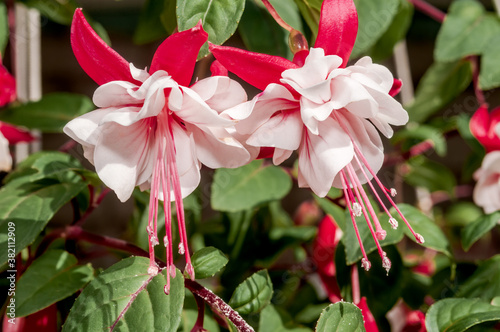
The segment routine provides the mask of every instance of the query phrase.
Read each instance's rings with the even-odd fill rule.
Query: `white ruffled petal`
[[[232,137],[226,129],[222,128],[201,128],[194,126],[187,126],[187,129],[191,131],[196,145],[196,154],[201,163],[211,168],[235,168],[247,164],[250,160],[250,153],[244,148],[242,144]]]
[[[258,128],[246,141],[249,145],[261,147],[273,147],[288,150],[296,150],[299,146],[302,139],[303,125],[299,112],[289,111],[291,112],[281,112],[276,114]]]
[[[211,108],[219,113],[247,101],[247,94],[241,85],[228,77],[222,76],[214,76],[199,81],[189,88],[198,94],[203,101]]]
[[[9,148],[9,143],[7,139],[0,133],[0,171],[2,171],[7,172],[11,170],[12,166],[12,159]]]
[[[134,90],[138,88],[135,84],[129,82],[123,81],[113,81],[108,83],[104,84],[96,89],[93,96],[93,101],[96,106],[101,108],[108,107],[116,107],[125,105],[130,104],[138,104],[143,102],[143,99],[137,98],[131,95]]]
[[[310,187],[316,195],[323,197],[328,193],[336,176],[352,159],[354,153],[352,143],[349,137],[343,130],[340,125],[331,118],[319,123],[319,135],[314,135],[305,131],[302,143],[299,149],[299,187]]]
[[[155,158],[156,142],[148,138],[146,127],[147,123],[141,121],[127,127],[111,122],[101,126],[94,154],[94,160],[96,171],[103,182],[115,192],[119,199],[123,202],[129,198],[135,186],[144,182],[151,177],[153,170]]]
[[[176,108],[169,104],[170,108],[182,121],[200,126],[226,127],[234,125],[234,121],[222,117],[205,102],[195,91],[185,87],[181,87],[183,95],[183,102],[181,108]]]

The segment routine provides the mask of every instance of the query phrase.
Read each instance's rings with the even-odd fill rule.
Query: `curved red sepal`
[[[469,125],[471,132],[478,141],[483,145],[487,152],[490,152],[496,150],[500,150],[500,139],[495,131],[496,126],[500,123],[500,107],[493,110],[490,114],[486,105],[481,105],[476,111],[472,117],[470,121]]]
[[[169,73],[176,82],[184,86],[188,86],[191,80],[199,51],[201,47],[208,39],[208,34],[204,31],[200,22],[193,28],[173,34],[166,39],[158,48],[155,53],[151,65],[150,74],[158,70],[163,70]]]
[[[210,69],[212,76],[228,76],[228,70],[218,61],[216,60],[212,62]]]
[[[358,18],[355,6],[353,0],[324,0],[322,6],[319,25],[318,35],[315,43],[315,47],[322,47],[325,51],[325,55],[339,55],[343,60],[342,67],[345,67],[347,63],[356,39],[358,28]]]
[[[232,47],[217,46],[209,43],[210,50],[218,61],[231,72],[235,74],[245,81],[263,91],[269,84],[273,83],[280,84],[281,74],[284,70],[299,67],[290,61],[281,57],[258,53],[251,52]]]
[[[115,51],[105,43],[89,25],[80,9],[76,9],[73,18],[71,29],[71,45],[76,58],[82,68],[97,84],[102,85],[111,81],[119,80],[139,83],[131,77],[129,63]]]
[[[379,330],[376,324],[376,321],[368,306],[366,299],[366,297],[362,297],[359,302],[359,303],[356,304],[361,311],[363,316],[365,330],[368,332],[378,332]]]
[[[302,50],[294,54],[293,60],[293,64],[294,63],[300,67],[304,66],[305,60],[309,54],[309,50]]]
[[[16,82],[14,78],[2,64],[1,59],[0,60],[0,107],[13,102],[16,98]]]
[[[29,142],[33,140],[34,138],[29,132],[18,128],[9,124],[3,123],[5,122],[0,122],[0,133],[8,140],[9,144],[16,144],[22,142]]]
[[[396,96],[400,91],[402,87],[402,81],[398,79],[394,78],[393,85],[391,88],[390,92],[389,90],[389,95],[392,97]]]

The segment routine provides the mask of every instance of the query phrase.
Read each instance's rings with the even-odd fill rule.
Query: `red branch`
[[[192,293],[201,298],[210,305],[213,310],[216,310],[221,313],[225,316],[236,326],[239,331],[244,332],[254,332],[254,329],[244,321],[240,315],[219,297],[209,290],[205,288],[198,283],[190,280],[191,279],[185,279],[185,285]]]
[[[123,240],[101,235],[90,233],[77,226],[67,226],[66,228],[57,230],[48,235],[53,239],[60,237],[68,239],[81,240],[87,242],[130,253],[139,256],[148,257],[148,252],[134,245]],[[254,332],[253,328],[244,321],[239,314],[219,297],[198,283],[189,279],[185,279],[185,287],[189,289],[194,295],[199,297],[205,301],[213,309],[221,313],[226,317],[242,332]],[[157,260],[157,263],[162,267],[166,266],[164,262]]]
[[[432,18],[437,21],[441,23],[443,22],[446,16],[446,14],[437,8],[426,2],[422,0],[409,0],[409,2],[413,4],[413,5],[416,9]]]
[[[278,24],[285,29],[290,32],[294,29],[284,21],[279,15],[272,5],[268,0],[262,0],[263,3],[266,8],[271,15]]]

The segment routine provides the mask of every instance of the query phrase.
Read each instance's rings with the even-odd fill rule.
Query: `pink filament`
[[[350,191],[350,187],[347,184],[347,182],[345,174],[343,170],[340,171],[344,194],[350,214],[353,225],[360,247],[363,256],[366,261],[368,261],[368,258],[362,242],[353,212],[351,206],[350,196],[352,196],[352,192],[351,191],[349,196],[348,192]]]

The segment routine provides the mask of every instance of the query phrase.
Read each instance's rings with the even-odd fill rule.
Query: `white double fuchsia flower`
[[[386,235],[362,185],[366,183],[389,217],[389,223],[394,229],[398,224],[385,206],[371,180],[373,179],[391,204],[396,209],[419,243],[423,243],[423,237],[413,231],[411,227],[391,198],[396,194],[394,189],[386,189],[376,175],[384,162],[383,146],[377,129],[388,138],[394,133],[390,125],[404,125],[408,120],[408,114],[393,97],[401,85],[384,66],[373,64],[369,57],[364,57],[351,66],[346,67],[357,34],[357,13],[352,0],[323,0],[318,34],[314,48],[301,50],[296,53],[292,62],[283,58],[250,52],[229,47],[211,45],[211,51],[219,62],[229,70],[263,91],[252,100],[225,112],[229,117],[240,120],[236,128],[238,132],[248,137],[246,143],[252,146],[273,148],[272,156],[274,164],[279,164],[290,157],[293,151],[298,151],[298,181],[300,187],[309,187],[319,196],[324,197],[332,186],[343,189],[346,201],[363,255],[362,264],[367,271],[371,266],[359,235],[355,217],[363,215],[372,234],[385,268],[389,271],[391,263],[379,243]]]
[[[94,81],[101,85],[95,92],[93,99],[98,109],[73,120],[65,127],[64,132],[83,145],[85,157],[94,164],[98,175],[106,185],[113,189],[121,201],[127,200],[137,185],[143,190],[150,189],[149,220],[148,228],[150,257],[149,273],[155,275],[158,271],[154,256],[154,246],[159,244],[157,236],[157,220],[159,199],[164,201],[166,235],[163,241],[166,248],[167,266],[171,276],[175,276],[172,248],[171,215],[170,201],[175,201],[180,238],[178,252],[186,256],[186,270],[193,280],[194,272],[190,259],[182,199],[191,193],[199,185],[201,163],[211,168],[226,167],[237,167],[249,162],[250,154],[240,143],[231,136],[227,128],[232,127],[234,122],[218,115],[224,110],[246,101],[246,93],[240,85],[226,77],[218,76],[201,80],[189,87],[199,49],[207,40],[207,35],[200,24],[189,30],[173,34],[160,45],[154,56],[149,71],[137,69],[105,44],[88,25],[81,11],[77,10],[73,19],[71,40],[74,52],[81,66]]]

